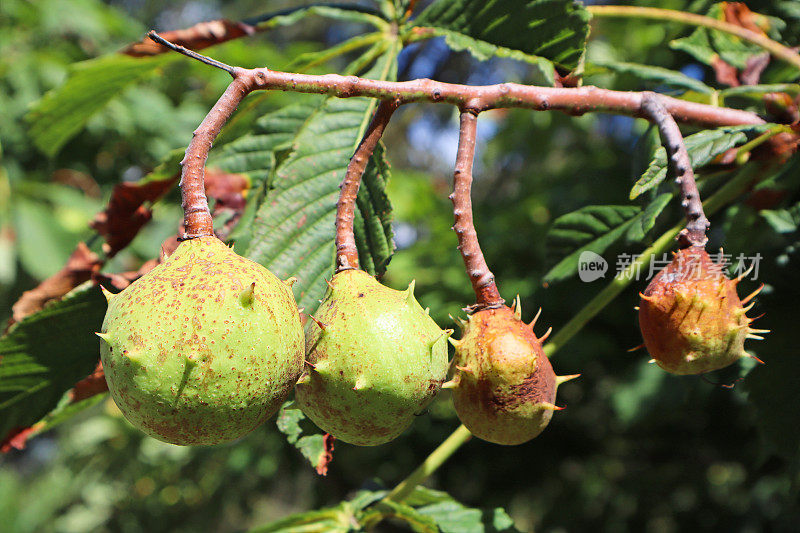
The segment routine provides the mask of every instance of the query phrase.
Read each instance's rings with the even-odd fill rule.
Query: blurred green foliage
[[[565,406],[542,436],[522,446],[505,448],[474,440],[457,453],[429,482],[470,507],[505,507],[520,530],[579,531],[592,527],[604,531],[792,531],[800,521],[798,461],[800,368],[795,332],[800,279],[797,251],[800,166],[796,157],[759,188],[778,193],[778,201],[763,213],[754,197],[714,217],[711,248],[724,245],[726,254],[762,255],[758,278],[768,284],[753,311],[767,314],[758,324],[774,331],[762,344],[747,344],[768,365],[753,369],[745,363],[710,376],[711,382],[730,383],[747,374],[747,380],[731,390],[695,377],[673,377],[648,364],[645,353],[627,351],[641,342],[632,309],[645,282],[634,283],[553,358],[558,374],[583,373],[581,378],[562,387],[558,402]],[[17,296],[60,268],[78,241],[93,238],[86,224],[103,205],[115,183],[141,178],[172,150],[186,145],[192,132],[228,82],[227,75],[187,60],[169,61],[144,80],[122,91],[52,158],[35,149],[25,117],[31,105],[65,80],[72,63],[108,54],[141,37],[146,28],[171,29],[222,16],[238,19],[292,4],[288,2],[159,2],[40,1],[2,0],[0,12],[0,317],[5,321]],[[337,504],[361,489],[379,489],[401,480],[458,425],[446,392],[406,434],[388,445],[370,449],[338,444],[327,478],[319,478],[271,421],[237,443],[209,448],[179,448],[149,439],[129,426],[109,400],[0,459],[0,529],[16,532],[157,531],[238,531],[302,511]],[[476,224],[487,259],[507,300],[520,293],[525,319],[544,309],[538,332],[565,324],[602,285],[572,279],[544,287],[541,279],[552,265],[544,238],[554,219],[587,205],[621,205],[653,156],[654,137],[643,122],[598,114],[580,117],[512,110],[481,115],[474,195]],[[394,173],[389,184],[398,249],[383,280],[398,288],[416,278],[419,300],[442,326],[473,300],[453,236],[449,191],[457,134],[456,116],[449,107],[421,104],[401,109],[384,138]],[[629,20],[603,20],[595,24],[586,64],[637,63],[691,73],[718,90],[712,69],[664,43],[692,32],[683,26]],[[303,53],[324,49],[358,33],[359,26],[311,18],[298,25],[217,46],[209,53],[231,64],[283,68]],[[416,44],[399,57],[400,77],[427,77],[460,83],[545,82],[537,68],[504,58],[480,62],[437,41]],[[129,270],[157,254],[161,241],[174,232],[181,213],[174,193],[155,206],[154,219],[108,267],[110,271]],[[800,14],[793,2],[751,2],[750,8],[784,19],[783,43],[798,44]],[[587,70],[587,82],[610,88],[637,90],[654,86],[631,70]],[[256,110],[266,112],[296,100],[293,94],[251,95]],[[671,0],[646,4],[705,12],[712,2]],[[680,218],[675,205],[662,213],[650,238]],[[603,256],[641,252],[642,244],[616,243]],[[761,82],[782,82],[785,69],[772,63]],[[226,135],[246,130],[252,112],[232,124]],[[341,71],[348,57],[317,67],[323,71]],[[742,295],[758,285],[743,281]],[[756,99],[743,105],[760,110]]]

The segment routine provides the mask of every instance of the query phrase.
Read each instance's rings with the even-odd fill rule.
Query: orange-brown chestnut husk
[[[462,423],[477,437],[496,444],[515,445],[529,441],[539,435],[548,424],[554,411],[561,409],[554,404],[558,385],[577,376],[556,376],[542,348],[542,342],[548,334],[538,339],[532,330],[536,319],[530,324],[522,322],[518,299],[514,310],[506,306],[480,310],[471,315],[468,321],[462,321],[463,334],[460,340],[452,341],[456,349],[453,378],[443,386],[452,388],[455,408]]]
[[[741,278],[729,279],[701,246],[691,246],[677,252],[671,262],[655,276],[641,296],[639,308],[639,322],[645,345],[655,363],[668,372],[680,375],[700,374],[726,367],[742,357],[751,356],[743,349],[746,338],[762,338],[755,334],[767,331],[750,328],[752,320],[745,315],[751,306],[743,306],[757,294],[758,290],[743,300],[739,298],[735,287]]]

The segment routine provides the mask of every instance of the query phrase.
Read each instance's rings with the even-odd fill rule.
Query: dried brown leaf
[[[318,475],[325,476],[327,475],[328,467],[333,458],[334,441],[335,437],[328,433],[323,436],[323,442],[324,450],[321,455],[318,463],[316,467],[316,471]]]
[[[107,242],[103,245],[104,251],[109,258],[124,248],[131,242],[143,225],[149,221],[152,215],[149,209],[142,204],[146,202],[154,202],[174,186],[178,176],[174,178],[160,181],[153,181],[141,184],[122,183],[115,186],[106,209],[95,217],[90,226],[103,236]]]
[[[74,388],[69,392],[70,398],[70,403],[75,403],[104,392],[108,390],[103,368],[102,362],[98,361],[96,368],[91,374],[82,380],[75,384]]]
[[[22,450],[25,448],[28,438],[40,428],[41,421],[33,426],[24,428],[18,427],[11,430],[0,443],[0,453],[7,453],[13,449]]]
[[[741,84],[738,78],[738,70],[733,66],[724,61],[719,55],[715,55],[711,62],[711,65],[715,72],[716,79],[718,83],[734,87],[741,85]]]
[[[241,22],[232,21],[224,19],[202,22],[188,28],[164,32],[159,34],[166,40],[193,50],[198,50],[247,35],[255,34],[256,28]],[[121,53],[135,57],[143,57],[156,55],[170,51],[146,37],[139,42],[133,43],[124,48]]]
[[[752,56],[747,60],[745,69],[740,74],[739,78],[744,85],[757,85],[759,82],[762,74],[770,62],[770,55],[768,51],[760,54]]]
[[[13,305],[11,323],[15,323],[32,314],[42,309],[47,302],[60,298],[82,283],[90,279],[94,273],[98,272],[104,262],[98,256],[89,250],[85,243],[80,242],[69,258],[65,266],[55,274],[45,280],[34,289],[24,292],[18,301]]]

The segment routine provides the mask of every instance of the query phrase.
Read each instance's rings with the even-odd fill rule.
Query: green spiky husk
[[[645,345],[653,360],[664,370],[679,375],[699,374],[723,368],[748,355],[743,347],[750,330],[750,321],[736,291],[736,281],[727,278],[719,266],[714,263],[702,247],[691,247],[677,252],[671,263],[656,275],[643,293],[639,308],[639,322]]]
[[[307,332],[307,373],[296,386],[296,400],[305,414],[321,428],[344,442],[365,446],[382,444],[396,438],[434,398],[446,376],[448,366],[446,341],[450,331],[442,331],[413,297],[413,285],[406,291],[397,291],[383,286],[367,273],[359,270],[346,270],[334,275],[324,299],[314,317],[320,323],[309,321]]]
[[[512,309],[505,306],[497,309],[486,309],[474,313],[465,324],[461,339],[453,342],[456,347],[453,399],[459,419],[477,437],[496,444],[513,445],[524,443],[538,436],[548,424],[553,414],[558,379],[543,351],[541,343],[532,330],[532,326],[522,322]]]
[[[111,298],[102,329],[101,356],[112,397],[126,418],[134,425],[155,438],[175,444],[188,445],[211,445],[235,439],[249,432],[274,413],[287,396],[302,371],[304,346],[303,333],[296,304],[289,287],[263,267],[236,254],[215,237],[203,237],[182,242],[172,256],[119,294]]]

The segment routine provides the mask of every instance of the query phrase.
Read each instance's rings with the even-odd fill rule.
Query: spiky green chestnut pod
[[[748,327],[752,321],[746,315],[747,309],[743,305],[759,291],[741,301],[735,288],[740,279],[732,280],[726,277],[719,265],[713,263],[703,247],[691,246],[676,253],[671,263],[659,272],[641,295],[639,310],[639,323],[646,347],[655,363],[668,372],[680,375],[700,374],[728,366],[742,357],[751,356],[743,349],[746,338],[760,338],[756,333],[767,332]]]
[[[182,242],[168,259],[110,300],[100,336],[102,361],[112,398],[128,420],[147,434],[169,443],[184,445],[211,445],[235,439],[251,431],[276,411],[291,390],[303,369],[304,338],[297,307],[289,286],[260,265],[239,256],[215,237],[201,237]]]
[[[344,270],[335,275],[313,321],[309,321],[306,341],[308,370],[296,387],[296,400],[305,414],[322,429],[344,442],[365,446],[384,444],[400,435],[432,400],[446,377],[448,366],[446,341],[452,330],[442,331],[413,297],[413,282],[406,291],[398,291],[385,287],[367,273],[359,270]]]
[[[554,404],[558,384],[578,376],[556,376],[548,359],[544,353],[541,342],[532,331],[536,320],[526,325],[521,319],[518,300],[515,311],[506,306],[481,310],[471,315],[468,321],[462,321],[463,330],[461,339],[451,341],[456,348],[454,363],[455,373],[452,380],[444,386],[453,389],[453,399],[458,418],[475,436],[490,442],[503,445],[517,445],[528,441],[539,435],[548,424],[554,411],[560,409]]]

